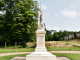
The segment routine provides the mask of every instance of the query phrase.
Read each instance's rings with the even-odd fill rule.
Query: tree
[[[38,17],[38,11],[39,10],[37,6],[38,5],[36,1],[35,2],[33,0],[22,0],[22,1],[19,1],[19,3],[18,4],[16,4],[17,14],[16,18],[14,18],[14,21],[17,21],[18,24],[15,23],[14,25],[16,24],[16,26],[15,27],[13,26],[16,29],[16,31],[12,34],[17,33],[19,36],[18,38],[21,36],[21,38],[20,38],[21,39],[21,38],[25,38],[25,41],[26,39],[31,40],[34,39],[35,36],[35,31],[37,30],[37,25],[36,25],[36,22],[37,22],[37,17]],[[18,28],[16,29],[16,26],[18,26]],[[27,35],[28,37],[26,37]],[[16,35],[16,34],[15,35]],[[21,34],[22,34],[22,35]],[[25,36],[24,36],[25,35]],[[34,36],[34,37],[33,36]]]
[[[74,33],[74,38],[77,39],[78,38],[75,31]]]
[[[51,34],[51,31],[47,30],[46,29],[46,34]]]
[[[63,37],[66,36],[68,32],[65,30],[64,31],[60,30],[59,32],[55,32],[53,35],[53,40],[58,41],[64,40],[63,39]]]
[[[0,7],[1,12],[2,11],[6,11],[6,13],[2,16],[4,16],[3,20],[5,21],[3,25],[5,31],[9,33],[9,34],[12,36],[8,38],[12,40],[10,41],[14,41],[12,42],[16,41],[18,42],[19,41],[24,41],[22,40],[30,41],[28,40],[33,41],[35,40],[35,35],[36,37],[35,32],[37,29],[37,23],[36,25],[38,14],[38,10],[39,10],[37,1],[29,0],[2,0],[4,1],[0,1],[0,2],[2,5]]]
[[[53,40],[58,41],[59,40],[59,36],[58,32],[55,32],[53,35]]]
[[[65,29],[62,33],[62,37],[66,36],[68,33]]]
[[[53,35],[56,31],[57,30],[50,30],[50,31]]]
[[[1,2],[0,7],[0,11],[3,12],[2,16],[0,17],[1,21],[0,25],[1,25],[0,29],[2,30],[0,32],[4,34],[2,35],[0,35],[1,36],[4,38],[1,40],[6,41],[10,42],[8,41],[12,39],[12,34],[10,32],[11,26],[12,28],[11,24],[15,23],[13,21],[13,17],[16,15],[12,14],[15,9],[16,8],[14,8],[17,1],[15,0],[0,0],[0,4]],[[1,18],[2,18],[2,19],[1,20]],[[9,37],[9,35],[10,35],[10,36]]]
[[[46,34],[46,41],[53,41],[53,35],[49,34]]]

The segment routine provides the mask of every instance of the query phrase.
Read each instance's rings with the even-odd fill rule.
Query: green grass
[[[59,57],[67,57],[72,60],[80,60],[80,54],[76,54],[66,53],[55,53],[53,54]]]
[[[17,54],[19,55],[14,55],[4,56],[0,57],[0,60],[9,60],[13,58],[18,56],[22,57],[26,57],[27,54]]]
[[[66,53],[52,53],[55,55],[59,57],[67,57],[71,59],[72,60],[80,60],[80,54],[76,54]],[[17,55],[13,55],[0,57],[0,60],[9,60],[17,56],[24,57],[26,57],[27,54],[19,54]]]
[[[80,47],[56,47],[54,48],[47,48],[48,51],[80,51]]]
[[[19,52],[30,52],[36,50],[33,48],[21,48],[17,49],[0,49],[0,53],[8,53]]]
[[[0,53],[7,53],[20,52],[30,52],[35,51],[35,48],[20,48],[16,49],[0,49]],[[57,48],[47,48],[48,51],[80,51],[80,47],[63,47],[59,48],[55,47]]]

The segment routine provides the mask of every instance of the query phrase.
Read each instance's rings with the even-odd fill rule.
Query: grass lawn
[[[80,47],[55,47],[53,48],[47,48],[48,51],[80,51]]]
[[[59,57],[67,57],[72,60],[80,60],[80,54],[76,54],[66,53],[55,53],[53,54]]]
[[[67,57],[71,59],[72,60],[80,60],[80,54],[76,54],[66,53],[52,53],[55,55],[61,57]],[[0,57],[0,60],[9,60],[17,56],[24,57],[22,56],[26,57],[27,54],[22,54],[18,55],[13,55]]]
[[[17,54],[19,55],[14,55],[4,56],[0,57],[0,60],[9,60],[13,58],[18,56],[22,57],[26,57],[27,54],[19,54],[21,55]]]
[[[28,52],[35,51],[35,48],[24,48],[12,49],[2,49],[1,47],[0,52],[1,53],[6,53],[19,52]],[[80,47],[62,47],[60,48],[47,48],[48,51],[80,51]]]
[[[30,52],[36,50],[33,48],[20,48],[16,49],[0,49],[0,53],[7,53],[18,52]]]

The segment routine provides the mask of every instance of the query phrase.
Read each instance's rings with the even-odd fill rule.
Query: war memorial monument
[[[47,50],[45,46],[45,37],[46,31],[44,29],[43,14],[41,10],[39,11],[38,22],[38,30],[36,31],[37,39],[37,45],[35,51],[36,52],[30,53],[30,54],[26,56],[26,60],[56,60],[56,56],[48,52],[47,51]]]

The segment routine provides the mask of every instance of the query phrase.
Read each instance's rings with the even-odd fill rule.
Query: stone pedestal
[[[26,60],[56,60],[56,56],[51,54],[52,53],[47,52],[47,50],[45,46],[45,37],[46,31],[42,30],[38,30],[36,31],[37,37],[37,45],[35,50],[36,51],[26,56]]]
[[[37,37],[37,45],[35,51],[36,52],[47,52],[47,50],[45,46],[45,37],[46,31],[42,30],[38,30],[36,31]]]
[[[52,53],[46,52],[34,52],[26,56],[26,60],[56,60],[56,56],[51,54]]]

